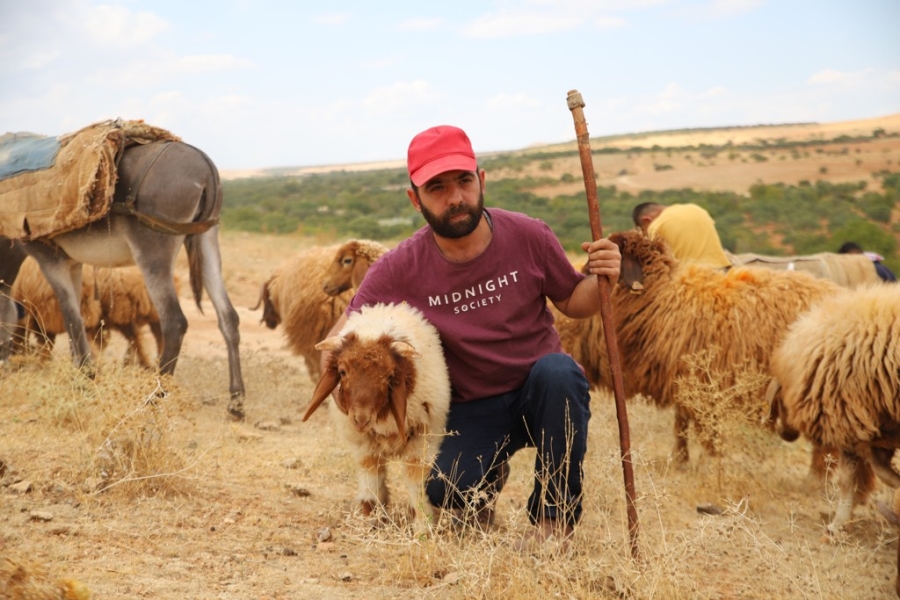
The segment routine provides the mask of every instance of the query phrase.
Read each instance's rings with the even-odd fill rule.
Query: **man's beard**
[[[426,221],[437,235],[445,238],[456,239],[467,236],[476,229],[482,217],[484,209],[484,195],[482,190],[479,194],[478,204],[474,207],[464,204],[452,207],[439,216],[429,211],[424,205],[420,203],[422,213]],[[469,218],[458,221],[451,220],[461,214],[467,214]]]

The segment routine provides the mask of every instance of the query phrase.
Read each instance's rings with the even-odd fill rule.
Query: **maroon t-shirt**
[[[494,208],[489,210],[493,226],[493,238],[485,251],[473,260],[463,263],[449,262],[440,252],[429,227],[425,226],[373,264],[347,310],[356,312],[364,305],[405,301],[421,310],[441,334],[453,390],[453,401],[460,402],[502,394],[522,386],[533,364],[545,354],[562,351],[558,334],[553,325],[553,318],[547,307],[546,298],[556,301],[567,299],[584,276],[573,267],[551,229],[543,222],[525,215]]]

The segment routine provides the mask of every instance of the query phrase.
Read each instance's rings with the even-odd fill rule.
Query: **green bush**
[[[891,216],[900,203],[900,172],[883,171],[874,175],[880,189],[866,189],[865,183],[802,182],[796,185],[755,184],[744,194],[729,192],[700,192],[688,188],[657,191],[644,190],[637,195],[611,187],[598,186],[603,235],[632,228],[631,211],[638,202],[695,203],[707,209],[714,218],[724,246],[732,252],[753,252],[765,254],[801,254],[835,250],[845,241],[852,239],[867,249],[884,255],[886,264],[895,270],[900,260],[895,246],[900,227],[890,228]],[[338,172],[301,176],[285,176],[224,181],[223,228],[266,233],[314,235],[327,234],[340,238],[363,237],[386,241],[403,239],[425,223],[406,197],[408,177],[404,168],[354,172]],[[592,239],[585,192],[549,198],[532,193],[535,188],[579,181],[579,176],[567,173],[559,177],[529,177],[489,178],[485,195],[486,205],[527,213],[548,223],[568,251],[579,251],[581,242]],[[489,172],[504,168],[518,173],[533,163],[540,169],[559,157],[577,155],[577,151],[496,154],[481,163]],[[702,148],[704,157],[719,149],[735,159],[740,151],[750,156],[765,145],[733,147]],[[616,151],[628,155],[653,152],[639,147]],[[803,144],[786,145],[795,153]]]

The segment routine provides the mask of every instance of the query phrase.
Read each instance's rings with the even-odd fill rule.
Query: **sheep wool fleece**
[[[494,208],[487,210],[493,225],[493,238],[483,254],[466,263],[454,263],[443,257],[427,225],[373,263],[349,307],[350,312],[369,304],[407,302],[420,310],[440,332],[453,390],[448,429],[458,432],[444,439],[436,468],[445,475],[429,483],[428,496],[435,505],[463,508],[466,494],[489,485],[496,492],[503,485],[499,467],[517,450],[528,445],[538,447],[535,488],[528,506],[531,518],[546,516],[574,521],[580,513],[581,482],[580,475],[590,414],[588,383],[578,363],[564,353],[546,301],[567,299],[584,276],[573,267],[551,229],[542,221],[517,213]],[[567,421],[576,438],[567,442]],[[548,473],[555,474],[554,480],[542,485]],[[451,473],[453,485],[445,486]]]

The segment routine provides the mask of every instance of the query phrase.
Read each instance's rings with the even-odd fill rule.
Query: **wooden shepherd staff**
[[[600,311],[607,348],[615,396],[627,506],[627,514],[632,556],[636,559],[641,558],[637,541],[639,525],[635,502],[635,490],[630,448],[630,437],[623,382],[611,305],[609,279],[605,277],[597,277],[600,297]],[[588,132],[583,112],[584,102],[580,93],[576,90],[568,91],[567,104],[573,115],[588,205],[591,228],[594,242],[602,237],[602,228],[596,184]]]

